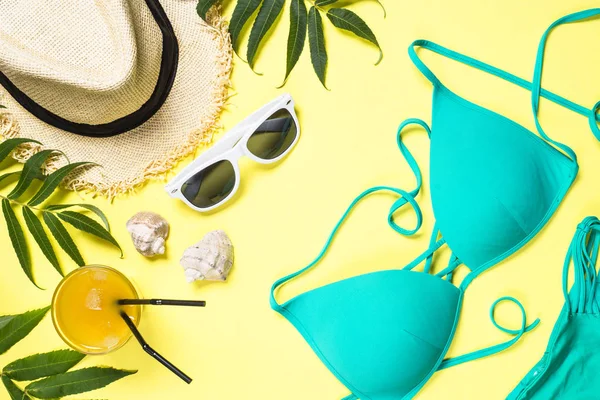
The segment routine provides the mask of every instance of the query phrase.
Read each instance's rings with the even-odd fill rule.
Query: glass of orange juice
[[[139,299],[138,291],[127,277],[115,269],[110,267],[99,265],[89,265],[77,269],[69,274],[60,282],[55,291],[52,302],[52,319],[57,332],[60,336],[71,348],[85,354],[104,354],[118,349],[126,343],[132,335],[131,331],[120,315],[121,310],[125,312],[136,326],[139,324],[142,312],[142,305],[118,305],[117,301],[121,299]]]

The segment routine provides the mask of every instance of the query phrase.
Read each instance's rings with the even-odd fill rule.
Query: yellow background
[[[313,353],[290,323],[270,309],[267,298],[272,281],[307,264],[316,254],[340,215],[354,196],[367,187],[383,184],[413,189],[415,179],[395,146],[395,127],[408,116],[431,120],[431,87],[409,60],[405,49],[414,38],[427,38],[525,77],[531,77],[538,40],[548,25],[562,15],[597,5],[595,0],[454,0],[386,1],[387,19],[374,1],[361,1],[351,6],[371,25],[386,55],[379,67],[372,66],[378,55],[373,47],[337,30],[324,20],[330,64],[327,82],[332,91],[324,90],[312,71],[307,47],[284,89],[294,96],[302,129],[301,139],[292,154],[279,165],[267,168],[244,159],[241,163],[242,183],[238,195],[226,207],[210,215],[199,214],[165,195],[161,183],[152,183],[136,194],[113,201],[85,198],[104,209],[127,256],[121,260],[114,249],[74,232],[86,261],[114,266],[132,278],[147,297],[207,299],[207,309],[146,308],[140,329],[150,344],[195,379],[189,387],[146,355],[134,341],[114,354],[86,358],[80,366],[100,364],[140,370],[137,374],[98,391],[77,398],[137,399],[290,399],[334,400],[349,394]],[[544,101],[541,120],[549,135],[572,146],[579,156],[581,171],[572,190],[545,230],[516,255],[479,278],[468,290],[458,331],[450,352],[452,356],[509,339],[488,321],[488,307],[499,296],[512,295],[524,302],[530,318],[540,317],[543,323],[507,352],[435,374],[419,394],[418,399],[503,399],[542,354],[562,304],[561,271],[564,254],[576,225],[585,216],[599,213],[597,171],[600,166],[600,146],[589,131],[587,119]],[[403,267],[426,247],[433,220],[429,196],[428,140],[416,130],[405,139],[424,170],[425,187],[418,198],[426,216],[421,234],[407,240],[394,232],[386,225],[387,210],[395,198],[376,194],[360,205],[340,234],[326,260],[315,271],[281,290],[281,300],[310,288],[369,271]],[[549,40],[543,86],[589,107],[600,99],[599,48],[600,21],[561,27]],[[227,129],[278,94],[285,64],[288,12],[280,17],[255,67],[265,75],[256,75],[237,57],[232,79],[234,94],[221,122]],[[430,53],[423,56],[450,89],[533,129],[528,92]],[[27,281],[3,231],[1,243],[0,315],[17,313],[49,304],[58,276],[34,248],[36,275],[47,291],[39,291]],[[186,283],[178,261],[184,249],[215,228],[227,231],[235,246],[235,266],[227,283]],[[150,261],[135,252],[124,226],[128,218],[142,209],[158,212],[168,219],[172,229],[165,256]],[[26,355],[65,347],[54,331],[49,315],[29,337],[0,357],[0,366]],[[499,322],[516,327],[521,317],[509,304],[498,309]],[[403,223],[412,225],[414,216],[408,210],[400,215]],[[59,195],[59,201],[78,201],[77,195]],[[70,270],[74,265],[61,254],[62,263]]]

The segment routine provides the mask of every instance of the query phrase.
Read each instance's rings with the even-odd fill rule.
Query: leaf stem
[[[46,212],[56,214],[56,212],[55,211],[49,210],[42,208],[31,206],[26,203],[20,202],[16,200],[10,198],[1,194],[0,195],[0,199],[4,199],[9,201],[10,203],[18,205],[22,207],[27,207],[27,208],[42,212]]]
[[[313,0],[304,0],[307,1],[314,7],[320,11],[325,12],[327,11],[322,7],[316,4],[317,3]]]

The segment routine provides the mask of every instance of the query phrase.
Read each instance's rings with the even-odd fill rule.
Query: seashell
[[[196,244],[186,249],[180,261],[180,263],[184,269],[186,278],[189,283],[198,280],[223,281],[226,280],[234,261],[234,254],[232,242],[224,231],[220,230],[216,230],[208,233]]]
[[[134,246],[139,253],[147,257],[152,257],[156,255],[165,253],[165,242],[169,232],[169,223],[161,216],[152,212],[139,212],[129,219],[126,225],[127,229],[130,233]]]

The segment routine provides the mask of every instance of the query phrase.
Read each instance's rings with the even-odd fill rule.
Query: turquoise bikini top
[[[487,64],[424,40],[416,40],[409,48],[410,59],[434,85],[433,96],[432,129],[419,119],[409,119],[400,125],[397,138],[398,147],[416,176],[416,188],[411,191],[385,186],[373,187],[360,194],[351,204],[335,227],[320,254],[306,267],[275,282],[271,292],[271,306],[294,325],[328,368],[352,393],[347,399],[393,400],[413,397],[435,371],[502,351],[518,340],[522,334],[535,327],[538,321],[528,326],[522,306],[513,298],[501,298],[517,303],[524,315],[520,330],[510,330],[496,324],[491,313],[493,324],[515,338],[505,343],[458,357],[444,360],[456,329],[464,292],[475,277],[520,249],[544,226],[556,209],[574,180],[578,170],[577,157],[571,148],[548,137],[537,120],[541,96],[587,117],[594,135],[600,140],[599,118],[600,101],[591,110],[541,88],[541,80],[546,40],[551,30],[558,25],[579,21],[600,15],[599,8],[571,14],[556,21],[546,30],[539,44],[532,83]],[[364,197],[377,191],[392,191],[401,197],[392,205],[388,218],[389,225],[399,233],[407,236],[415,234],[421,226],[422,214],[416,200],[422,181],[420,168],[402,140],[401,131],[413,123],[422,127],[431,138],[431,196],[436,222],[428,249],[403,269],[385,270],[347,279],[312,290],[279,305],[274,295],[279,286],[307,271],[323,258],[334,236],[354,206]],[[447,88],[418,57],[414,47],[424,48],[497,76],[531,91],[531,102],[538,136],[511,120],[462,98]],[[412,229],[399,226],[394,220],[394,213],[406,204],[411,206],[417,216],[417,225]],[[432,266],[434,252],[446,244],[453,251],[448,266],[437,273]],[[454,270],[463,263],[470,271],[457,288],[452,282]],[[423,272],[412,271],[423,262]]]

